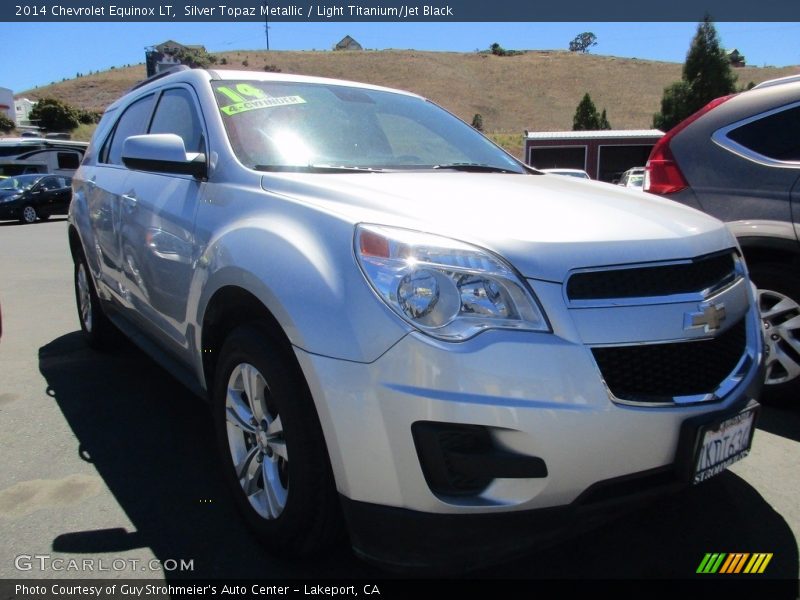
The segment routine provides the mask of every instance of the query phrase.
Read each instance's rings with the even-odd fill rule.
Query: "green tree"
[[[36,104],[30,112],[30,119],[46,130],[51,131],[70,131],[78,126],[80,119],[79,112],[74,108],[68,104],[57,99],[51,98],[42,98]]]
[[[514,50],[508,50],[502,47],[499,43],[496,42],[491,44],[489,48],[489,52],[494,55],[503,57],[510,56],[514,56],[524,54],[524,51]]]
[[[736,78],[731,69],[729,61],[721,47],[716,30],[708,14],[699,25],[689,49],[682,71],[682,80],[665,88],[662,98],[661,112],[654,115],[653,125],[663,130],[670,129],[714,99],[736,91]]]
[[[599,129],[604,130],[608,130],[612,129],[607,117],[607,113],[605,108],[604,108],[600,117],[599,124]]]
[[[606,115],[606,111],[604,108],[602,114],[598,113],[596,106],[587,92],[577,106],[573,119],[573,131],[579,131],[609,129],[611,128]]]
[[[597,45],[597,36],[591,32],[584,32],[577,35],[569,44],[569,51],[574,52],[588,53],[590,48]]]
[[[481,113],[476,113],[473,118],[471,123],[472,127],[479,131],[483,132],[483,119]]]
[[[175,56],[179,61],[179,62],[192,68],[207,68],[216,63],[218,58],[203,50],[196,48],[184,48],[186,47],[177,49]]]
[[[654,127],[663,131],[667,131],[686,117],[692,113],[688,108],[688,100],[690,88],[688,82],[682,80],[672,84],[664,89],[663,95],[661,101],[661,108],[660,112],[654,115],[653,124]]]
[[[0,113],[0,132],[8,133],[15,128],[15,123],[8,117],[4,114]]]

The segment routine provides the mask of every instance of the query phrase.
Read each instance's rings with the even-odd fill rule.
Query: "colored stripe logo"
[[[766,569],[773,556],[773,553],[706,553],[696,571],[699,574],[762,574]]]

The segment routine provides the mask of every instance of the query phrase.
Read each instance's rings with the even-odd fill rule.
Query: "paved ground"
[[[242,526],[220,484],[209,442],[212,432],[206,408],[140,352],[127,346],[107,355],[88,350],[78,331],[65,220],[30,225],[0,224],[0,301],[3,317],[3,334],[0,343],[0,439],[2,446],[0,482],[0,578],[31,577],[145,577],[173,581],[185,576],[268,578],[377,577],[381,573],[354,558],[345,545],[329,557],[297,562],[277,559],[252,540]],[[475,575],[504,578],[619,578],[692,577],[705,552],[774,552],[767,573],[774,577],[797,578],[800,528],[800,399],[798,408],[764,409],[751,456],[724,474],[677,497],[666,498],[585,535]],[[73,570],[70,562],[54,563],[65,570],[40,569],[41,554],[56,559],[94,560],[95,572]],[[146,562],[152,560],[194,561],[192,572],[165,572]]]

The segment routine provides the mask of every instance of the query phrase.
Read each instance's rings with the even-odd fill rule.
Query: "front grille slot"
[[[746,323],[744,318],[716,338],[703,340],[635,346],[593,348],[592,352],[608,387],[615,397],[621,400],[648,403],[672,402],[675,397],[704,395],[714,392],[734,370],[745,352],[746,342]]]
[[[653,297],[700,292],[709,289],[717,289],[735,280],[736,274],[734,255],[731,251],[725,253],[702,256],[688,263],[653,266],[648,266],[576,273],[570,277],[567,286],[567,295],[570,300],[596,300]]]

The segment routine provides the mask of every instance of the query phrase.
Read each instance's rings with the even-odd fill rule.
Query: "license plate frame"
[[[737,413],[726,415],[699,427],[696,434],[695,451],[692,462],[691,482],[695,485],[699,484],[724,471],[731,465],[746,457],[751,449],[759,407],[758,403],[750,403]]]

